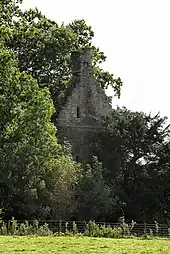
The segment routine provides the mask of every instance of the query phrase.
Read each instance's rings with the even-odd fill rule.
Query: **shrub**
[[[53,235],[53,233],[49,228],[47,223],[45,223],[45,224],[39,227],[37,233],[37,235],[42,236],[46,236]]]
[[[120,227],[121,227],[123,231],[123,235],[125,236],[129,236],[132,235],[132,231],[134,227],[136,224],[136,222],[132,220],[131,224],[127,224],[125,221],[125,220],[124,216],[123,216],[119,218],[120,223]]]
[[[78,232],[77,225],[74,221],[73,223],[73,233],[75,236]]]
[[[49,228],[47,223],[43,224],[44,225],[39,226],[39,222],[36,220],[34,220],[32,226],[31,224],[29,225],[28,221],[26,221],[23,223],[18,223],[13,217],[12,219],[9,223],[7,228],[7,224],[6,226],[5,222],[1,222],[0,227],[0,235],[22,235],[20,236],[29,235],[36,235],[45,236],[52,235],[53,233]]]
[[[0,229],[0,235],[8,235],[7,227],[5,223],[3,222],[1,222]]]
[[[13,218],[15,217],[12,217],[12,219],[10,225],[9,231],[11,235],[18,235],[19,233],[17,221]]]
[[[103,225],[101,226],[95,223],[95,221],[89,221],[86,225],[86,227],[84,235],[88,236],[99,237],[104,237],[117,238],[121,238],[123,234],[122,233],[122,229],[120,227],[116,227],[112,228],[109,224],[109,226]]]

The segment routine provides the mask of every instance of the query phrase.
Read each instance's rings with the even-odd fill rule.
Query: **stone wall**
[[[112,110],[110,99],[106,96],[104,91],[100,87],[97,83],[92,74],[91,57],[91,49],[86,49],[80,52],[74,52],[71,58],[72,62],[71,65],[73,76],[68,87],[69,91],[65,99],[65,103],[59,115],[58,122],[58,127],[59,135],[62,140],[65,138],[69,141],[71,145],[74,158],[83,161],[89,161],[92,156],[92,140],[96,133],[103,131],[103,128],[101,124],[101,117],[106,115]]]

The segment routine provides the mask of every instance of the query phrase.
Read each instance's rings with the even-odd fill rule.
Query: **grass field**
[[[170,254],[170,240],[162,239],[147,240],[133,239],[117,239],[99,238],[77,237],[21,237],[12,237],[8,236],[4,237],[2,236],[0,239],[0,253],[6,253],[10,254],[13,253],[17,254],[24,253],[39,253],[48,254],[52,253],[69,254],[83,253],[84,254],[99,254],[103,253],[110,254],[114,253],[115,254]]]

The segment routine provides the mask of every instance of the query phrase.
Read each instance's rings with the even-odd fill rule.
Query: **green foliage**
[[[101,162],[102,161],[104,169],[103,174],[104,178],[111,190],[111,192],[118,196],[120,201],[120,214],[122,208],[126,217],[140,221],[150,221],[154,222],[155,220],[162,221],[168,220],[169,203],[168,198],[169,189],[168,181],[170,181],[169,168],[169,143],[170,127],[166,125],[166,118],[161,118],[159,114],[153,117],[141,112],[133,112],[124,108],[118,108],[113,110],[112,114],[104,120],[105,129],[105,133],[99,137],[99,149],[98,157]],[[165,197],[163,193],[166,193]]]
[[[70,52],[82,48],[91,46],[93,49],[93,56],[94,74],[97,79],[99,84],[103,89],[111,85],[114,89],[116,95],[120,96],[120,92],[122,84],[120,78],[116,79],[113,75],[103,70],[99,67],[100,63],[106,60],[104,53],[94,46],[92,46],[92,41],[94,34],[91,27],[86,24],[84,20],[76,20],[68,25],[63,24],[60,26],[55,22],[46,17],[37,9],[32,9],[23,11],[19,10],[17,4],[13,5],[10,0],[10,3],[5,2],[1,7],[1,11],[4,7],[9,14],[10,18],[5,16],[1,16],[5,26],[1,28],[1,33],[3,33],[5,38],[5,43],[8,48],[13,50],[19,60],[19,65],[20,71],[24,71],[28,74],[37,79],[39,87],[48,87],[49,89],[57,112],[59,112],[63,98],[65,92],[70,78]],[[15,5],[16,12],[12,11]]]
[[[8,233],[7,226],[4,221],[1,221],[0,224],[0,235],[7,235]]]
[[[166,118],[162,118],[159,114],[153,117],[142,112],[133,112],[125,108],[118,108],[112,111],[111,115],[104,120],[105,132],[98,137],[98,150],[95,154],[99,157],[94,159],[91,165],[81,165],[73,162],[66,146],[62,148],[58,143],[56,135],[56,127],[51,123],[51,119],[55,121],[65,99],[68,83],[71,77],[70,66],[70,55],[71,51],[89,47],[93,49],[92,59],[94,75],[102,89],[112,86],[115,93],[119,98],[122,85],[121,79],[100,68],[100,64],[106,60],[105,54],[92,44],[94,33],[91,27],[83,20],[75,20],[67,25],[60,25],[44,16],[38,9],[22,11],[19,8],[19,1],[5,0],[0,2],[0,205],[3,209],[3,213],[0,217],[9,218],[13,215],[20,219],[33,218],[63,219],[67,221],[71,218],[82,220],[96,219],[117,221],[120,216],[125,216],[130,220],[134,219],[139,222],[149,221],[170,222],[170,190],[169,186],[170,178],[170,127],[166,125]],[[18,226],[12,219],[11,234],[28,234],[32,232],[42,234],[49,234],[47,226],[39,227],[36,221],[33,227],[25,223]],[[126,223],[122,217],[121,225],[124,235],[130,236],[135,223],[130,224]],[[117,234],[110,228],[102,228],[103,232],[97,225],[93,225],[97,233],[106,235]],[[76,224],[73,225],[73,232],[69,232],[66,225],[66,234],[73,234],[77,232]],[[2,234],[6,234],[7,230],[6,226],[2,222],[1,229]],[[155,234],[159,235],[159,224],[155,222]]]
[[[68,227],[68,223],[66,221],[64,232],[61,228],[58,233],[50,230],[48,225],[49,224],[45,223],[41,226],[38,221],[34,219],[33,223],[28,223],[28,221],[26,221],[22,223],[16,222],[18,221],[13,218],[12,219],[8,224],[8,228],[7,230],[7,225],[3,222],[0,226],[0,235],[22,235],[20,236],[28,235],[32,235],[45,236],[52,235],[59,236],[63,235],[67,236],[76,235],[76,236],[81,235],[95,237],[103,237],[116,238],[120,238],[123,236],[123,232],[121,228],[122,227],[117,227],[113,228],[109,226],[102,225],[100,226],[93,221],[89,221],[86,225],[86,227],[84,233],[78,234],[77,224],[73,221],[73,227],[69,231]]]
[[[45,183],[47,192],[46,193],[45,203],[49,204],[50,210],[50,215],[52,219],[58,219],[56,220],[64,219],[67,221],[74,213],[76,209],[78,204],[78,200],[76,200],[75,195],[77,188],[78,183],[80,178],[81,178],[82,172],[81,165],[74,162],[73,161],[71,157],[64,155],[63,155],[48,163],[48,170],[46,176]]]
[[[155,221],[155,235],[158,236],[159,236],[159,225],[157,221]]]
[[[69,228],[68,229],[68,224],[70,223],[66,222],[65,221],[65,225],[64,229],[62,226],[62,222],[60,219],[59,224],[59,229],[58,227],[57,232],[55,232],[56,230],[53,231],[55,236],[64,236],[62,235],[69,236],[80,236],[84,234],[82,233],[78,233],[78,230],[77,225],[73,220],[72,225],[72,229],[71,227]]]
[[[149,235],[152,240],[153,237],[153,233],[152,229],[148,230],[150,231]]]
[[[10,202],[9,198],[20,195],[21,200],[21,194],[24,198],[24,191],[28,200],[30,195],[33,196],[36,190],[35,187],[41,179],[35,178],[35,173],[41,175],[41,170],[43,170],[43,164],[49,157],[57,152],[58,148],[57,142],[55,142],[55,130],[53,125],[49,123],[51,115],[53,112],[52,102],[48,99],[49,95],[47,90],[40,91],[35,81],[31,77],[19,72],[17,68],[17,64],[13,56],[10,52],[0,49],[0,106],[1,110],[0,115],[1,126],[0,139],[0,161],[1,169],[0,173],[1,179],[1,197],[5,199],[0,201],[4,204],[5,203]],[[3,195],[6,191],[7,196]]]
[[[13,235],[17,235],[18,233],[18,226],[17,222],[14,218],[13,216],[12,219],[11,224],[9,230],[9,234]]]
[[[118,202],[117,197],[113,195],[111,197],[110,189],[104,180],[102,173],[103,173],[103,167],[102,163],[99,162],[95,156],[94,158],[91,166],[89,165],[86,166],[81,178],[80,179],[77,191],[76,198],[79,202],[78,204],[76,216],[77,216],[78,220],[82,220],[99,219],[104,221],[106,218],[107,214],[115,208]]]
[[[124,216],[123,216],[119,218],[120,224],[121,227],[123,231],[123,235],[125,236],[129,236],[132,235],[132,231],[136,223],[136,222],[132,220],[130,226],[129,224],[125,222],[125,220]]]
[[[74,235],[76,235],[78,232],[77,225],[74,221],[73,223],[73,229],[72,230]]]
[[[86,225],[86,229],[84,235],[86,236],[97,237],[101,237],[118,238],[122,238],[123,234],[121,233],[123,233],[121,228],[119,227],[111,228],[113,227],[109,226],[101,225],[101,226],[95,223],[95,221],[89,221]]]
[[[40,228],[38,230],[37,234],[40,236],[48,236],[53,234],[53,233],[49,228],[47,223],[43,224],[45,225],[40,226]]]
[[[10,27],[13,23],[13,17],[18,17],[20,13],[21,13],[19,8],[18,3],[20,3],[23,1],[21,0],[16,1],[14,0],[2,0],[0,3],[0,26]]]
[[[15,213],[16,216],[29,216],[33,217],[37,215],[42,216],[49,215],[50,208],[43,201],[43,194],[45,200],[46,186],[50,184],[47,180],[51,171],[51,166],[65,169],[71,170],[71,164],[73,169],[74,165],[69,157],[65,158],[61,153],[61,148],[57,141],[56,134],[56,128],[51,122],[51,117],[54,111],[54,108],[47,88],[43,89],[39,89],[36,81],[30,76],[24,73],[19,72],[15,58],[12,53],[1,48],[0,51],[0,101],[0,162],[0,202],[3,206],[6,217]],[[66,175],[66,171],[60,174]],[[70,168],[66,168],[69,164]],[[70,181],[73,181],[71,177]]]
[[[104,223],[99,224],[94,221],[90,221],[87,223],[85,223],[85,227],[83,231],[79,232],[77,224],[73,221],[71,226],[67,221],[63,225],[61,219],[59,223],[59,228],[51,225],[51,229],[48,224],[37,220],[21,222],[16,220],[12,216],[12,220],[6,221],[1,221],[0,226],[0,235],[25,236],[32,236],[30,235],[39,236],[82,236],[94,237],[115,238],[136,238],[136,234],[134,234],[133,229],[136,223],[133,221],[128,224],[125,222],[124,217],[120,218],[120,223],[115,226],[107,225]],[[157,238],[163,236],[158,232],[156,232],[156,225],[155,228],[149,228],[149,232],[145,230],[144,234],[139,237],[143,239],[150,239]],[[168,237],[168,235],[165,236]]]
[[[42,224],[44,225],[39,225],[39,222],[36,220],[31,224],[28,223],[28,221],[26,221],[22,223],[18,223],[17,220],[14,219],[14,216],[10,222],[9,220],[8,226],[8,230],[7,228],[7,224],[6,226],[5,222],[1,223],[0,228],[0,235],[16,235],[23,236],[30,235],[47,236],[52,235],[53,233],[49,228],[47,223]]]

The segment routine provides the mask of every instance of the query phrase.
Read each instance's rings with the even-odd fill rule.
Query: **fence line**
[[[130,234],[137,236],[141,236],[145,234],[161,237],[170,237],[170,225],[165,224],[151,223],[152,224],[146,223],[136,223],[132,229]],[[67,230],[72,230],[73,228],[73,224],[76,224],[77,230],[79,233],[83,233],[85,230],[88,222],[82,221],[73,221],[53,220],[38,220],[39,225],[43,225],[43,224],[47,223],[50,229],[54,232],[65,232],[67,228]],[[112,227],[112,228],[119,227],[123,228],[126,224],[107,222],[94,222],[100,226],[104,225]],[[13,220],[3,221],[7,226],[7,228],[10,228],[10,226]],[[17,220],[17,223],[20,224],[26,222],[23,220]],[[30,225],[34,223],[34,221],[32,220],[27,220]],[[131,228],[131,224],[128,224],[128,228]]]

